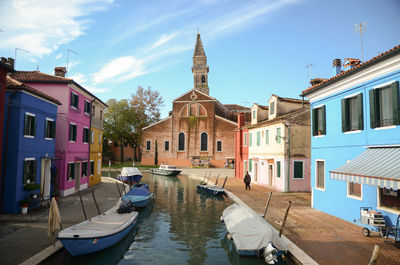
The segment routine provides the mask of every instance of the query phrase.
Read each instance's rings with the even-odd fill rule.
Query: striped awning
[[[372,185],[396,190],[400,188],[400,147],[370,147],[360,155],[353,160],[334,170],[330,171],[331,177],[333,179],[356,183]]]

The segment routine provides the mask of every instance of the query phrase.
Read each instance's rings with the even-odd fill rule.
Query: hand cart
[[[380,234],[383,239],[385,243],[390,242],[386,239],[388,239],[389,235],[393,235],[395,240],[395,246],[400,248],[400,214],[397,219],[396,226],[397,227],[387,226],[384,218],[381,212],[379,212],[372,210],[372,207],[360,207],[360,218],[357,223],[363,224],[362,233],[364,236],[369,237],[371,231],[380,233]]]

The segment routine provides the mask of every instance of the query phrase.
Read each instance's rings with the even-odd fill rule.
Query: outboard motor
[[[125,213],[129,213],[133,211],[134,209],[134,207],[132,201],[128,199],[126,199],[122,201],[120,205],[118,210],[116,211],[120,214]]]
[[[263,255],[266,263],[269,264],[273,264],[277,263],[278,259],[277,254],[278,250],[273,246],[272,242],[268,242],[270,243],[265,248],[263,252]]]

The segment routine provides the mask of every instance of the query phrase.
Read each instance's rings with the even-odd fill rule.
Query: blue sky
[[[352,1],[292,0],[236,0],[168,1],[104,0],[18,0],[12,1],[0,0],[0,56],[14,58],[16,47],[27,51],[17,50],[16,70],[37,70],[52,74],[55,66],[67,66],[68,48],[79,54],[69,53],[69,76],[103,100],[129,98],[138,86],[149,87],[160,92],[165,102],[162,108],[162,117],[167,117],[173,99],[193,88],[192,59],[197,30],[199,30],[208,60],[210,94],[224,104],[238,104],[250,107],[254,103],[266,105],[271,94],[296,98],[309,84],[309,78],[332,76],[331,64],[334,58],[361,58],[360,35],[355,29],[355,23],[366,22],[366,29],[363,35],[364,61],[400,44],[400,0],[356,0]],[[307,69],[308,64],[314,65]]]

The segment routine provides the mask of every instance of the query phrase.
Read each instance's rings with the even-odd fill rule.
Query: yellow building
[[[103,128],[103,119],[104,111],[107,105],[100,100],[96,98],[92,103],[91,132],[90,155],[90,171],[89,186],[92,186],[101,182],[102,155]]]

